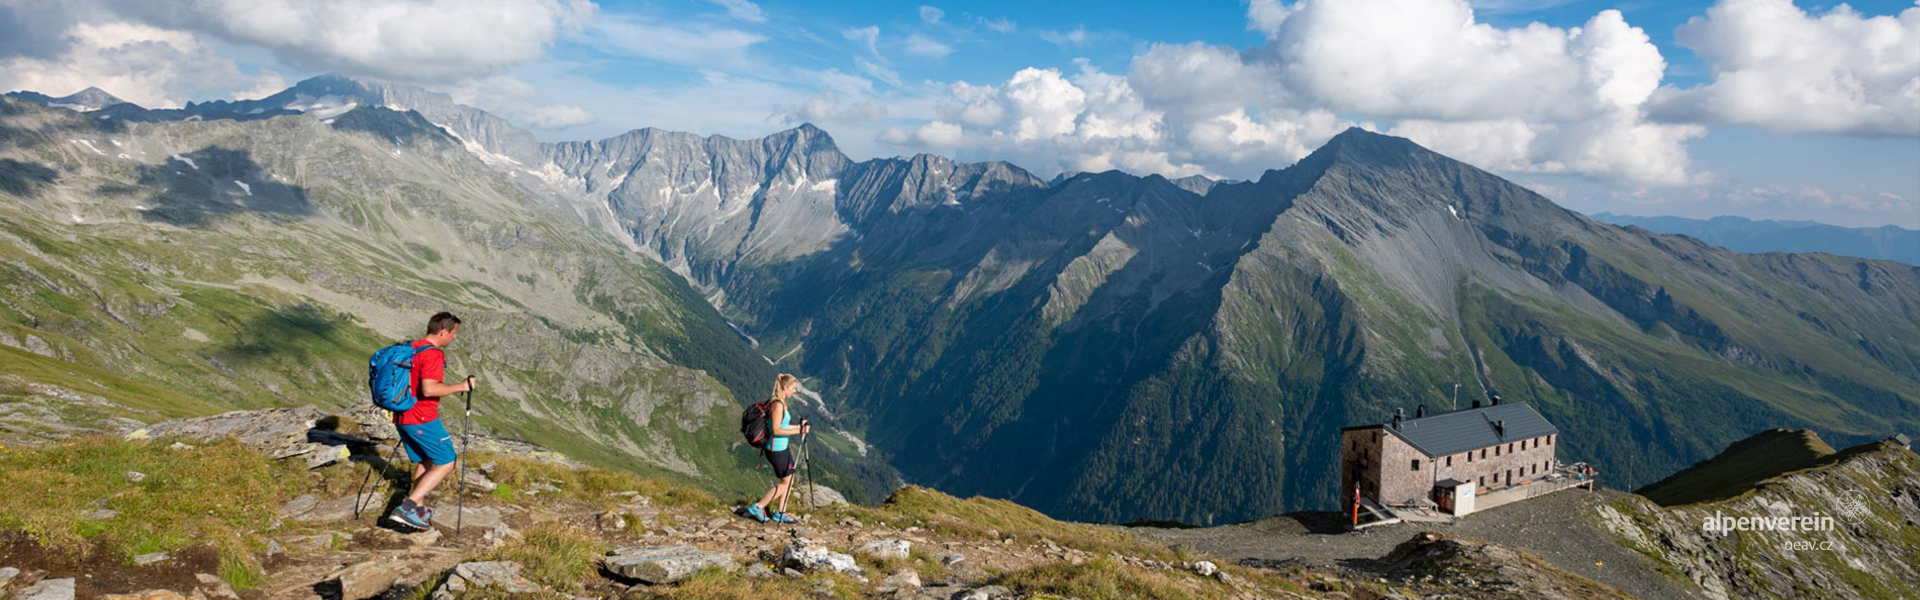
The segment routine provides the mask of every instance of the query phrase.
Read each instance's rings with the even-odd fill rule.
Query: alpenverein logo
[[[1858,490],[1849,490],[1842,493],[1835,511],[1842,521],[1854,527],[1861,527],[1872,512],[1867,502],[1865,494]]]

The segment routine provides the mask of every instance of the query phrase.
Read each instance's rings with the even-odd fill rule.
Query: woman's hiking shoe
[[[429,529],[430,525],[424,517],[418,512],[416,508],[404,506],[396,506],[388,515],[389,519],[407,527],[422,531]]]
[[[773,522],[784,523],[797,523],[797,520],[790,514],[783,511],[776,511],[769,517]]]
[[[424,506],[419,506],[416,512],[422,522],[430,523],[434,514],[434,512],[432,508]]]
[[[771,520],[757,504],[750,504],[742,508],[741,514],[758,522],[765,523]]]

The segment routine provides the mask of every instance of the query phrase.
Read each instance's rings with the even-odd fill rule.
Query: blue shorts
[[[454,464],[458,458],[449,433],[439,419],[422,424],[398,426],[400,437],[410,459],[415,463],[430,463],[434,465],[443,465]]]

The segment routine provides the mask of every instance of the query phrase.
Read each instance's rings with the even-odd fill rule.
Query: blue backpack
[[[400,342],[393,345],[385,347],[373,354],[369,361],[369,384],[372,402],[377,407],[394,412],[404,412],[412,408],[418,399],[413,395],[411,371],[413,359],[419,352],[434,347],[430,345],[415,348],[408,342]]]

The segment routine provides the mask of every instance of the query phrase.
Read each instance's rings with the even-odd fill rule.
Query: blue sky
[[[1779,0],[1655,1],[1263,0],[1212,2],[973,2],[965,3],[552,0],[290,0],[270,8],[241,0],[177,4],[111,0],[0,0],[0,87],[64,93],[93,84],[145,105],[260,95],[326,71],[419,84],[507,117],[548,141],[603,138],[643,126],[752,138],[809,121],[823,128],[855,159],[932,152],[969,160],[1006,159],[1046,177],[1067,169],[1246,178],[1286,166],[1349,125],[1400,135],[1521,182],[1579,211],[1693,216],[1732,215],[1920,228],[1920,10],[1914,2],[1878,1],[1833,5]]]

